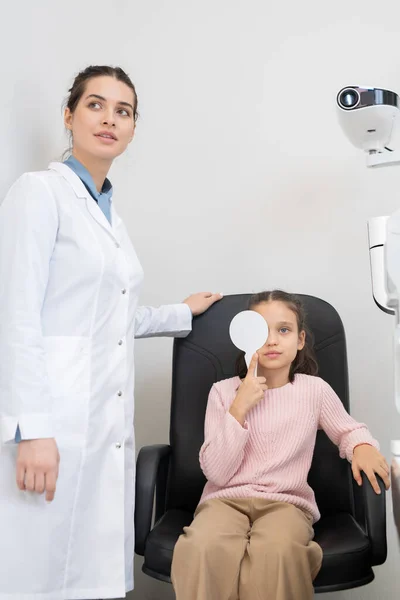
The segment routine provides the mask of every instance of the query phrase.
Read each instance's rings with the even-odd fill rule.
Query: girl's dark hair
[[[257,305],[274,301],[279,301],[285,303],[289,309],[295,313],[297,321],[298,332],[305,331],[306,335],[304,348],[298,352],[296,357],[291,365],[289,375],[289,380],[292,384],[296,374],[299,373],[316,376],[318,372],[318,366],[313,347],[311,335],[306,324],[306,316],[304,307],[300,299],[295,295],[279,290],[267,291],[255,294],[251,297],[248,305],[248,309],[254,309]],[[245,353],[241,352],[236,362],[236,374],[242,379],[246,377],[247,373],[247,366],[245,360]]]
[[[88,81],[94,78],[102,76],[108,76],[124,83],[133,91],[134,101],[133,107],[134,111],[133,116],[135,123],[138,117],[138,101],[135,87],[130,78],[121,67],[101,66],[89,66],[78,74],[75,78],[72,86],[69,91],[69,95],[65,103],[65,107],[69,108],[72,114],[74,112],[78,103],[85,91],[86,85]]]

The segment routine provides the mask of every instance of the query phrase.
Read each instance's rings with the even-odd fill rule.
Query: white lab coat
[[[47,171],[24,174],[12,187],[0,208],[0,600],[67,600],[123,597],[133,587],[135,450],[133,425],[134,411],[134,337],[187,335],[191,328],[191,312],[186,304],[165,306],[158,309],[137,306],[143,272],[123,223],[112,208],[112,227],[77,175],[67,165],[52,163]],[[18,424],[24,438],[56,437],[61,459],[56,495],[53,503],[46,503],[44,495],[20,491],[16,484],[16,464],[17,444],[13,441]]]

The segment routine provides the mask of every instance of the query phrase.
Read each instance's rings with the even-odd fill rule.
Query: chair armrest
[[[399,538],[400,538],[400,467],[397,462],[398,461],[393,461],[391,467],[391,478],[392,500],[393,514],[396,527]]]
[[[352,475],[356,514],[358,516],[357,520],[364,530],[369,539],[371,547],[371,559],[372,565],[379,565],[385,562],[387,555],[386,506],[386,490],[383,480],[376,474],[376,478],[382,494],[376,494],[368,478],[364,472],[361,472],[362,478],[362,487],[357,484]]]
[[[171,447],[168,445],[154,445],[142,447],[138,455],[136,465],[136,485],[135,516],[135,552],[140,555],[144,555],[146,540],[150,532],[154,505],[154,496],[156,491],[156,510],[155,515],[157,520],[161,517],[165,510],[165,504],[167,480]]]

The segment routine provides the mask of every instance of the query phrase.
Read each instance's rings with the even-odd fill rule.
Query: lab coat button
[[[122,289],[122,294],[126,294],[126,289]]]
[[[118,342],[118,346],[119,344],[120,346],[123,344],[123,340],[119,340]]]
[[[115,445],[117,449],[120,449],[121,447],[121,443],[116,443]]]
[[[122,391],[118,391],[118,395],[120,398],[123,394],[123,392]]]
[[[120,244],[117,242],[115,242],[115,246],[116,248],[120,248]]]

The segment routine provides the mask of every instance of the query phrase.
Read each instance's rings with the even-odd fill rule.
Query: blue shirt
[[[70,167],[79,177],[93,198],[98,204],[107,219],[111,223],[111,199],[113,190],[111,182],[106,177],[101,192],[98,192],[95,185],[92,177],[89,172],[76,158],[71,155],[64,163]],[[15,442],[21,442],[21,437],[20,430],[18,425],[15,437]]]
[[[71,155],[64,163],[72,169],[81,180],[91,195],[98,204],[107,219],[111,223],[111,201],[113,190],[111,182],[106,177],[101,192],[98,192],[95,185],[92,177],[89,172],[76,158]]]

